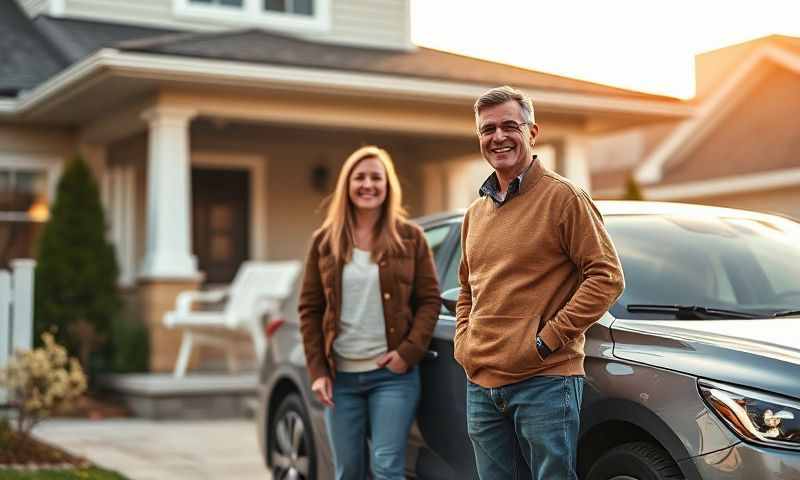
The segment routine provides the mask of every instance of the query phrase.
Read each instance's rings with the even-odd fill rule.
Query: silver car
[[[600,321],[587,331],[584,393],[578,464],[579,475],[583,480],[742,479],[800,479],[800,224],[783,217],[723,208],[650,202],[597,202],[620,255],[627,283],[623,296]],[[474,473],[472,448],[467,437],[465,415],[465,374],[453,358],[454,306],[457,290],[461,212],[419,219],[435,256],[445,302],[427,357],[421,364],[422,397],[408,449],[407,472],[411,479],[467,479]],[[285,319],[272,319],[267,326],[270,344],[260,378],[260,409],[257,418],[258,440],[274,479],[332,479],[331,455],[323,420],[323,409],[310,392],[295,310],[292,306]]]

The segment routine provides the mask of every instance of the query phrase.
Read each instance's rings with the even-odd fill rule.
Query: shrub
[[[109,356],[111,360],[110,370],[117,373],[149,372],[149,360],[150,350],[148,329],[142,321],[134,317],[132,312],[126,310],[124,314],[116,316],[112,323],[111,340],[109,344]]]
[[[57,193],[49,221],[45,226],[38,245],[34,292],[35,300],[34,312],[35,338],[40,338],[43,333],[55,327],[56,339],[73,354],[79,356],[84,368],[89,368],[89,356],[108,340],[111,320],[120,309],[121,301],[117,287],[118,269],[114,248],[106,238],[106,225],[97,185],[88,166],[79,156],[68,163],[58,184]]]
[[[69,358],[65,348],[56,343],[52,334],[44,332],[42,339],[44,346],[31,350],[18,350],[11,358],[8,364],[0,373],[0,384],[8,390],[11,405],[17,409],[17,432],[27,435],[38,422],[55,412],[69,407],[86,389],[87,381],[79,362],[74,358]]]
[[[625,187],[625,192],[622,200],[629,200],[640,201],[644,200],[644,196],[642,190],[633,174],[629,174],[626,178]]]

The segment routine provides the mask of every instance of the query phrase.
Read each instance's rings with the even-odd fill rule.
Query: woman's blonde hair
[[[377,260],[381,253],[395,253],[403,251],[403,244],[397,229],[398,223],[406,218],[407,214],[402,206],[402,190],[390,154],[377,146],[364,146],[353,152],[344,163],[340,171],[334,191],[330,198],[325,219],[322,226],[325,231],[333,254],[338,261],[350,262],[354,245],[355,209],[349,195],[349,183],[351,174],[360,161],[369,158],[375,158],[380,161],[386,173],[387,187],[386,197],[382,205],[380,216],[375,226],[372,259]]]

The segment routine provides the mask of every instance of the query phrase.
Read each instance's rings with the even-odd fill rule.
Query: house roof
[[[37,30],[71,63],[77,62],[102,48],[113,47],[116,43],[129,40],[147,38],[175,33],[176,31],[147,27],[64,18],[56,18],[42,15],[35,18],[33,23]]]
[[[715,128],[706,133],[693,149],[677,154],[664,164],[660,184],[673,184],[738,175],[754,174],[769,171],[778,171],[800,167],[800,138],[797,134],[796,123],[797,112],[800,112],[800,72],[777,66],[769,66],[762,80],[749,87],[750,93],[745,95],[738,105],[729,107],[730,111],[717,120]]]
[[[720,88],[741,63],[759,49],[768,46],[773,46],[785,51],[800,54],[800,38],[780,35],[770,35],[698,54],[695,59],[696,96],[694,102],[699,103]]]
[[[800,38],[774,36],[753,42],[759,46],[737,61],[735,70],[727,75],[725,82],[704,98],[699,106],[698,115],[682,122],[637,168],[637,179],[649,184],[701,181],[708,178],[781,169],[796,164],[793,135],[791,125],[800,102],[797,86],[800,78]],[[720,123],[729,122],[738,115],[750,120],[749,124],[736,124],[741,131],[736,136],[720,128]],[[729,138],[727,144],[721,140],[726,134]],[[732,47],[739,52],[741,45]]]
[[[698,115],[675,124],[672,129],[653,139],[659,141],[654,147],[640,151],[634,168],[593,168],[591,180],[592,189],[603,198],[619,196],[623,191],[627,175],[633,173],[643,185],[647,198],[682,199],[725,194],[797,184],[800,174],[800,141],[793,123],[800,106],[800,38],[774,35],[699,55],[697,60],[703,59],[703,71],[698,70],[697,75],[719,74],[719,82],[698,99]],[[644,133],[649,127],[636,129]]]
[[[420,47],[410,51],[391,50],[326,44],[256,29],[218,33],[193,33],[169,35],[120,43],[115,46],[123,50],[237,61],[321,68],[428,78],[493,85],[502,84],[565,91],[675,102],[680,101],[670,97],[648,94],[540,72],[428,48]]]
[[[57,53],[43,36],[37,31],[16,2],[12,1],[0,1],[0,96],[16,96],[20,91],[30,89],[47,79],[66,66],[68,62]]]
[[[242,62],[383,74],[413,78],[434,79],[491,85],[508,84],[523,88],[532,88],[662,102],[669,104],[681,104],[679,99],[628,90],[522,68],[423,47],[407,51],[328,44],[257,29],[208,33],[183,33],[168,30],[85,20],[39,16],[32,22],[37,31],[71,64],[103,48],[114,48],[124,51]],[[6,23],[1,17],[0,23]]]

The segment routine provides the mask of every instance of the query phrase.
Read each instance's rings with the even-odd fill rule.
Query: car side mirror
[[[456,306],[459,294],[460,294],[460,288],[453,288],[443,292],[441,295],[442,304],[446,312],[454,316],[456,315]]]

